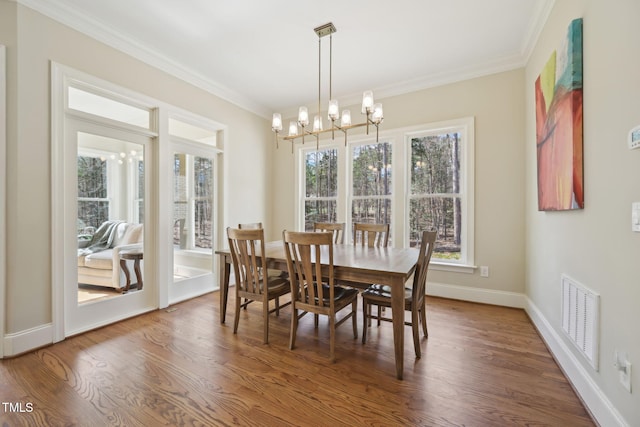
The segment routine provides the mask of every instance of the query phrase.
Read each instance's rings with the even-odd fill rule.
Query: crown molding
[[[541,2],[532,15],[533,19],[530,23],[526,36],[521,47],[521,52],[524,64],[528,62],[537,42],[538,39],[548,19],[555,4],[555,0],[545,0],[547,1]]]
[[[241,108],[265,118],[271,118],[271,111],[267,108],[215,81],[192,71],[167,57],[159,52],[151,50],[132,39],[128,38],[104,25],[64,5],[46,0],[13,0],[19,4],[34,10],[56,21],[126,54],[210,93]]]
[[[189,69],[160,53],[149,49],[136,41],[116,32],[104,25],[64,5],[46,0],[10,0],[29,8],[135,58],[246,110],[269,120],[272,113],[271,109],[215,81]],[[477,64],[472,67],[432,74],[379,87],[373,89],[378,99],[387,98],[511,70],[525,66],[534,48],[538,38],[555,4],[555,0],[546,0],[540,3],[532,15],[532,19],[520,49],[519,53]],[[341,105],[358,105],[361,101],[361,94],[353,94],[341,97]],[[282,110],[283,117],[297,117],[297,106]],[[311,105],[316,101],[310,100]]]

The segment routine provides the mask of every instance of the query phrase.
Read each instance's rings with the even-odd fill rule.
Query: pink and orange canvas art
[[[568,28],[566,37],[559,48],[552,53],[535,83],[538,202],[538,209],[542,211],[558,211],[584,208],[583,167],[583,84],[582,61],[582,18],[572,21]]]

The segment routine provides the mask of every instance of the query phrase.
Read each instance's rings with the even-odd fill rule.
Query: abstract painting
[[[538,198],[538,210],[543,211],[584,209],[583,167],[583,83],[582,60],[582,18],[571,21],[561,46],[552,53],[535,83]]]

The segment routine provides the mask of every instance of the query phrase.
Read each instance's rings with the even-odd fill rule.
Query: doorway
[[[173,303],[209,292],[214,290],[214,250],[218,245],[217,214],[218,210],[219,160],[220,152],[216,146],[218,131],[215,124],[199,118],[192,118],[190,123],[183,117],[179,118],[169,118],[169,130],[172,152],[172,177],[173,197],[171,205],[173,278],[170,288],[169,301]]]
[[[152,158],[153,139],[147,136],[139,135],[77,119],[68,119],[66,144],[71,162],[72,148],[75,147],[76,173],[66,173],[65,188],[77,188],[76,198],[69,197],[68,204],[71,212],[77,213],[65,219],[66,238],[77,255],[66,267],[64,296],[65,304],[65,334],[68,336],[154,309],[157,305],[157,291],[155,280],[146,280],[152,275],[153,253],[149,245],[153,238],[152,233],[144,232],[150,228],[148,216],[152,183],[149,179],[150,165],[147,159]]]

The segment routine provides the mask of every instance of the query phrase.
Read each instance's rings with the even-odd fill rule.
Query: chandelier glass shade
[[[334,140],[336,131],[344,133],[345,146],[347,143],[347,131],[354,128],[365,127],[368,135],[370,125],[376,127],[376,142],[378,138],[378,126],[384,119],[382,103],[374,103],[373,92],[368,90],[363,93],[361,113],[366,115],[366,120],[360,123],[353,124],[350,110],[346,109],[340,112],[338,100],[332,97],[332,36],[337,30],[331,22],[314,29],[319,38],[318,49],[318,106],[317,113],[311,122],[307,107],[303,106],[299,107],[297,121],[289,122],[288,134],[282,139],[291,141],[293,150],[293,143],[300,138],[304,144],[304,136],[315,136],[318,147],[321,134],[330,132]],[[322,38],[328,35],[330,40],[329,61],[329,88],[327,112],[327,117],[330,123],[330,127],[324,129],[321,111],[321,74]],[[279,135],[283,128],[281,113],[274,113],[272,120],[272,130],[276,136],[276,145],[278,145]]]

